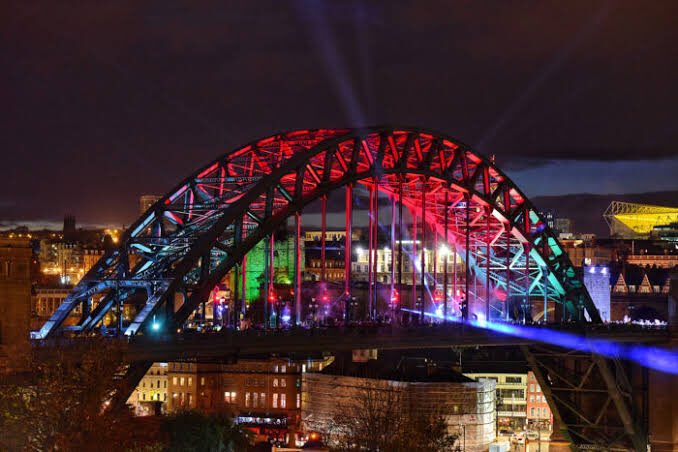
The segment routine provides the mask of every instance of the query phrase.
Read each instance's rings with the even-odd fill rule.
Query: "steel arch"
[[[195,172],[156,203],[127,230],[119,247],[106,253],[81,281],[35,337],[44,338],[56,331],[76,305],[83,305],[83,316],[76,330],[89,331],[99,324],[105,314],[126,301],[135,300],[139,307],[132,322],[126,326],[125,334],[132,335],[147,327],[152,316],[174,301],[174,293],[184,294],[184,301],[179,310],[170,309],[177,324],[183,323],[216,284],[255,245],[289,217],[320,196],[345,185],[358,183],[372,185],[413,209],[420,208],[419,193],[426,191],[431,197],[426,205],[430,227],[439,232],[444,228],[440,221],[446,208],[452,213],[454,226],[449,228],[455,247],[464,247],[457,238],[468,236],[473,240],[470,266],[488,268],[493,288],[503,290],[508,297],[513,293],[541,293],[563,306],[564,318],[583,322],[584,309],[593,322],[600,322],[600,317],[589,295],[555,236],[523,193],[493,162],[472,152],[468,146],[446,135],[422,129],[383,126],[363,129],[334,129],[300,130],[274,135],[230,151]],[[463,216],[471,213],[474,219],[464,230]],[[394,187],[401,184],[406,188],[402,200]],[[442,200],[444,192],[451,196],[446,205]]]

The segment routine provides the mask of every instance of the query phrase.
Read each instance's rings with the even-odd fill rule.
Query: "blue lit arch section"
[[[330,129],[300,130],[277,134],[234,149],[194,172],[159,200],[126,231],[118,248],[107,252],[85,276],[34,338],[46,338],[62,327],[64,321],[77,306],[82,306],[82,319],[69,329],[84,333],[98,327],[108,312],[117,312],[127,305],[134,317],[123,326],[126,335],[133,335],[148,328],[155,316],[161,316],[181,293],[182,304],[173,314],[176,324],[182,324],[225,276],[255,246],[289,218],[320,197],[351,184],[361,184],[380,191],[415,213],[425,207],[427,227],[443,236],[446,224],[450,243],[462,256],[468,243],[469,266],[482,278],[484,273],[499,301],[512,296],[541,295],[562,307],[563,319],[583,322],[585,311],[594,323],[601,321],[597,310],[565,252],[525,195],[493,162],[471,151],[468,146],[446,135],[422,129],[405,127],[377,127],[362,129]]]

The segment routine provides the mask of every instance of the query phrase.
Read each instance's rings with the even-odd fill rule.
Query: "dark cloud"
[[[68,210],[90,222],[130,221],[135,213],[137,195],[146,192],[162,193],[196,167],[229,148],[279,130],[304,127],[328,127],[372,123],[410,124],[441,130],[498,157],[509,168],[518,169],[564,159],[600,160],[604,161],[661,159],[675,156],[677,91],[675,87],[678,2],[657,1],[640,5],[634,1],[513,2],[429,1],[239,1],[224,2],[154,1],[3,2],[0,12],[0,102],[0,150],[10,169],[0,181],[0,195],[15,204],[0,203],[0,218],[57,218]]]

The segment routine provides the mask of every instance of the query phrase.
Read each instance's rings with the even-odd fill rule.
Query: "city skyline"
[[[5,138],[3,153],[12,157],[11,170],[0,183],[0,219],[59,222],[65,213],[74,213],[82,223],[128,224],[136,218],[135,202],[141,193],[164,194],[196,168],[240,144],[286,129],[387,123],[423,125],[457,137],[482,155],[495,154],[499,163],[530,197],[571,193],[627,193],[678,189],[675,137],[672,43],[677,33],[670,23],[677,7],[671,2],[655,2],[638,10],[632,2],[604,2],[581,4],[496,4],[478,8],[458,4],[438,6],[351,2],[344,6],[301,1],[185,10],[179,6],[161,10],[126,2],[109,9],[91,3],[70,11],[54,5],[11,5],[2,20],[5,37],[0,52],[9,70],[1,76],[8,94],[2,126]]]

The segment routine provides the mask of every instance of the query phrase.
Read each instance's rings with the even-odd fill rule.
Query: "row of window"
[[[192,386],[192,377],[188,377],[186,380],[186,377],[178,377],[174,376],[172,381],[174,386],[178,385],[183,386],[187,383],[188,386]],[[202,383],[204,386],[204,376],[202,379]]]
[[[530,384],[530,387],[529,392],[535,392],[535,384]],[[541,389],[539,384],[537,384],[536,387],[536,392],[541,392]]]
[[[539,408],[532,407],[531,409],[530,407],[530,416],[532,417],[536,416],[547,417],[547,409],[545,408],[541,408],[541,412]]]
[[[157,394],[151,395],[148,400],[151,401],[160,401],[161,399],[160,397],[160,393],[155,393]],[[144,402],[146,399],[146,393],[143,393],[142,391],[142,398],[141,398]],[[167,393],[165,393],[163,394],[163,398],[162,400],[165,401],[167,400]]]
[[[535,397],[534,395],[530,395],[530,402],[546,402],[546,400],[545,396],[542,396],[538,395]]]
[[[266,393],[246,392],[245,395],[245,408],[261,408],[265,409],[269,407],[266,405],[267,400]],[[276,408],[287,409],[287,394],[283,393],[273,393],[272,396],[271,408],[278,409]],[[227,403],[236,403],[236,392],[224,392],[224,401]],[[299,409],[301,402],[301,394],[296,394],[296,408]]]
[[[161,386],[161,381],[159,380],[157,380],[157,385],[155,386],[156,388],[160,388]],[[142,383],[141,385],[144,389],[146,386],[146,380],[142,380]],[[149,386],[150,388],[154,388],[154,386],[153,382],[151,379]],[[167,382],[168,381],[164,380],[164,388],[167,388]],[[176,381],[176,376],[175,379]]]

